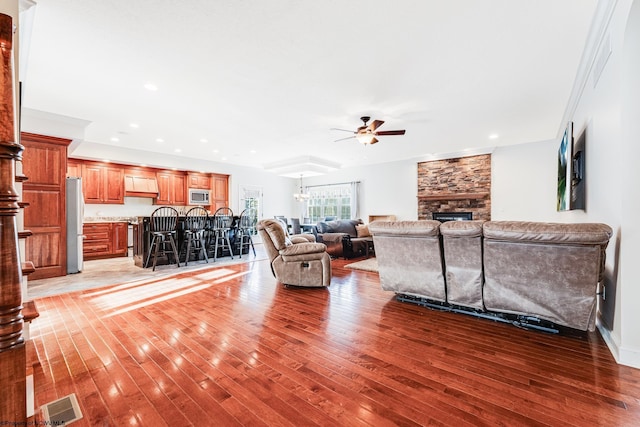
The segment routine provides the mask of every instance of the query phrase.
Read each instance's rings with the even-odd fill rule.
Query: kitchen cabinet
[[[158,198],[158,189],[156,173],[154,169],[143,167],[130,166],[124,168],[124,174],[125,196],[136,197],[141,197]]]
[[[155,201],[155,204],[160,205],[172,205],[185,206],[187,203],[187,192],[186,188],[187,176],[183,173],[168,171],[159,171],[157,174],[157,182],[159,194]]]
[[[95,223],[85,223],[83,226],[83,234],[86,236],[83,245],[83,255],[85,259],[107,258],[127,255],[127,231],[128,223],[124,222],[97,222]]]
[[[82,177],[82,163],[73,159],[68,159],[67,168],[67,177],[75,177],[77,178]]]
[[[221,207],[229,207],[228,194],[228,175],[213,174],[211,175],[212,183],[211,206],[212,213],[216,210]]]
[[[196,173],[188,173],[188,188],[198,189],[202,189],[211,190],[211,180],[210,176],[206,174]]]
[[[67,272],[66,229],[66,192],[67,150],[71,140],[27,133],[21,133],[21,141],[25,148],[22,159],[22,173],[29,178],[22,183],[22,200],[28,207],[24,212],[24,227],[33,233],[25,243],[25,259],[31,261],[37,270],[29,276],[30,280],[64,276]]]
[[[112,251],[113,255],[126,256],[128,251],[127,238],[128,227],[128,223],[122,222],[112,223]]]
[[[83,190],[85,203],[90,204],[124,204],[124,168],[101,163],[85,162],[82,166]]]

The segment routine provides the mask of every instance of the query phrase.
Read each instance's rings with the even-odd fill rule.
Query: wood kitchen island
[[[142,217],[136,217],[133,222],[133,259],[136,266],[143,268],[149,253],[151,243],[150,226],[150,216],[144,216]],[[184,244],[185,238],[184,216],[179,216],[176,237],[176,243],[181,263],[184,261],[186,249]],[[205,234],[205,240],[207,255],[211,260],[214,256],[214,241],[211,230],[213,218],[210,216]],[[238,217],[234,217],[234,221],[230,233],[230,242],[233,249],[233,256],[239,255],[238,242],[236,238]],[[157,265],[165,265],[174,262],[171,255],[168,257],[160,257],[157,261]],[[230,256],[229,250],[225,248],[218,248],[217,258]],[[200,253],[195,254],[191,254],[189,261],[196,261],[204,259]],[[243,255],[249,253],[249,248],[245,246],[242,253]]]

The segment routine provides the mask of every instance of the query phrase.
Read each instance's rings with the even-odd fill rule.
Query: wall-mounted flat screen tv
[[[586,130],[576,139],[573,138],[573,123],[569,122],[565,128],[558,152],[558,169],[557,192],[557,210],[562,211],[576,209],[585,209],[585,148]]]
[[[557,210],[561,211],[570,210],[571,181],[571,166],[573,139],[573,123],[569,122],[566,127],[558,150],[558,159],[557,198]]]

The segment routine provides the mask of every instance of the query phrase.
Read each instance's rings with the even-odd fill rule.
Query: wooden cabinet
[[[70,140],[27,133],[22,133],[21,141],[25,148],[22,160],[22,173],[30,178],[22,184],[22,200],[28,207],[24,212],[24,228],[31,230],[32,235],[25,243],[25,259],[33,262],[36,270],[29,278],[34,279],[40,279],[67,275],[66,234],[66,190],[65,177],[67,169],[67,150]]]
[[[229,207],[228,196],[228,175],[211,174],[212,185],[211,204],[211,209],[213,213],[216,210],[221,207]]]
[[[86,235],[83,246],[83,255],[85,259],[107,258],[127,255],[127,230],[128,224],[125,222],[106,222],[104,223],[88,223],[83,225],[83,234]]]
[[[90,204],[124,204],[124,172],[123,168],[101,163],[85,162],[82,166],[83,190],[85,203]]]
[[[128,227],[128,223],[120,222],[116,223],[112,223],[112,233],[113,238],[112,245],[112,251],[114,255],[126,256],[128,251],[127,238]]]
[[[201,189],[211,190],[211,178],[208,174],[194,173],[188,173],[188,188]]]
[[[102,257],[111,256],[111,223],[92,223],[83,225],[83,234],[86,236],[83,244],[83,255],[85,259],[97,258]]]
[[[159,194],[155,201],[155,204],[162,205],[174,205],[185,206],[187,203],[187,193],[186,184],[187,176],[183,173],[168,171],[159,171],[157,175],[158,192]]]
[[[68,159],[67,168],[67,177],[82,177],[82,163],[76,160],[72,159]]]

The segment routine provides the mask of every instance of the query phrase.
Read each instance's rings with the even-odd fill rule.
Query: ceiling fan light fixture
[[[365,145],[369,145],[373,143],[375,139],[375,135],[369,133],[365,133],[363,134],[358,134],[356,135],[356,139],[361,143]]]

